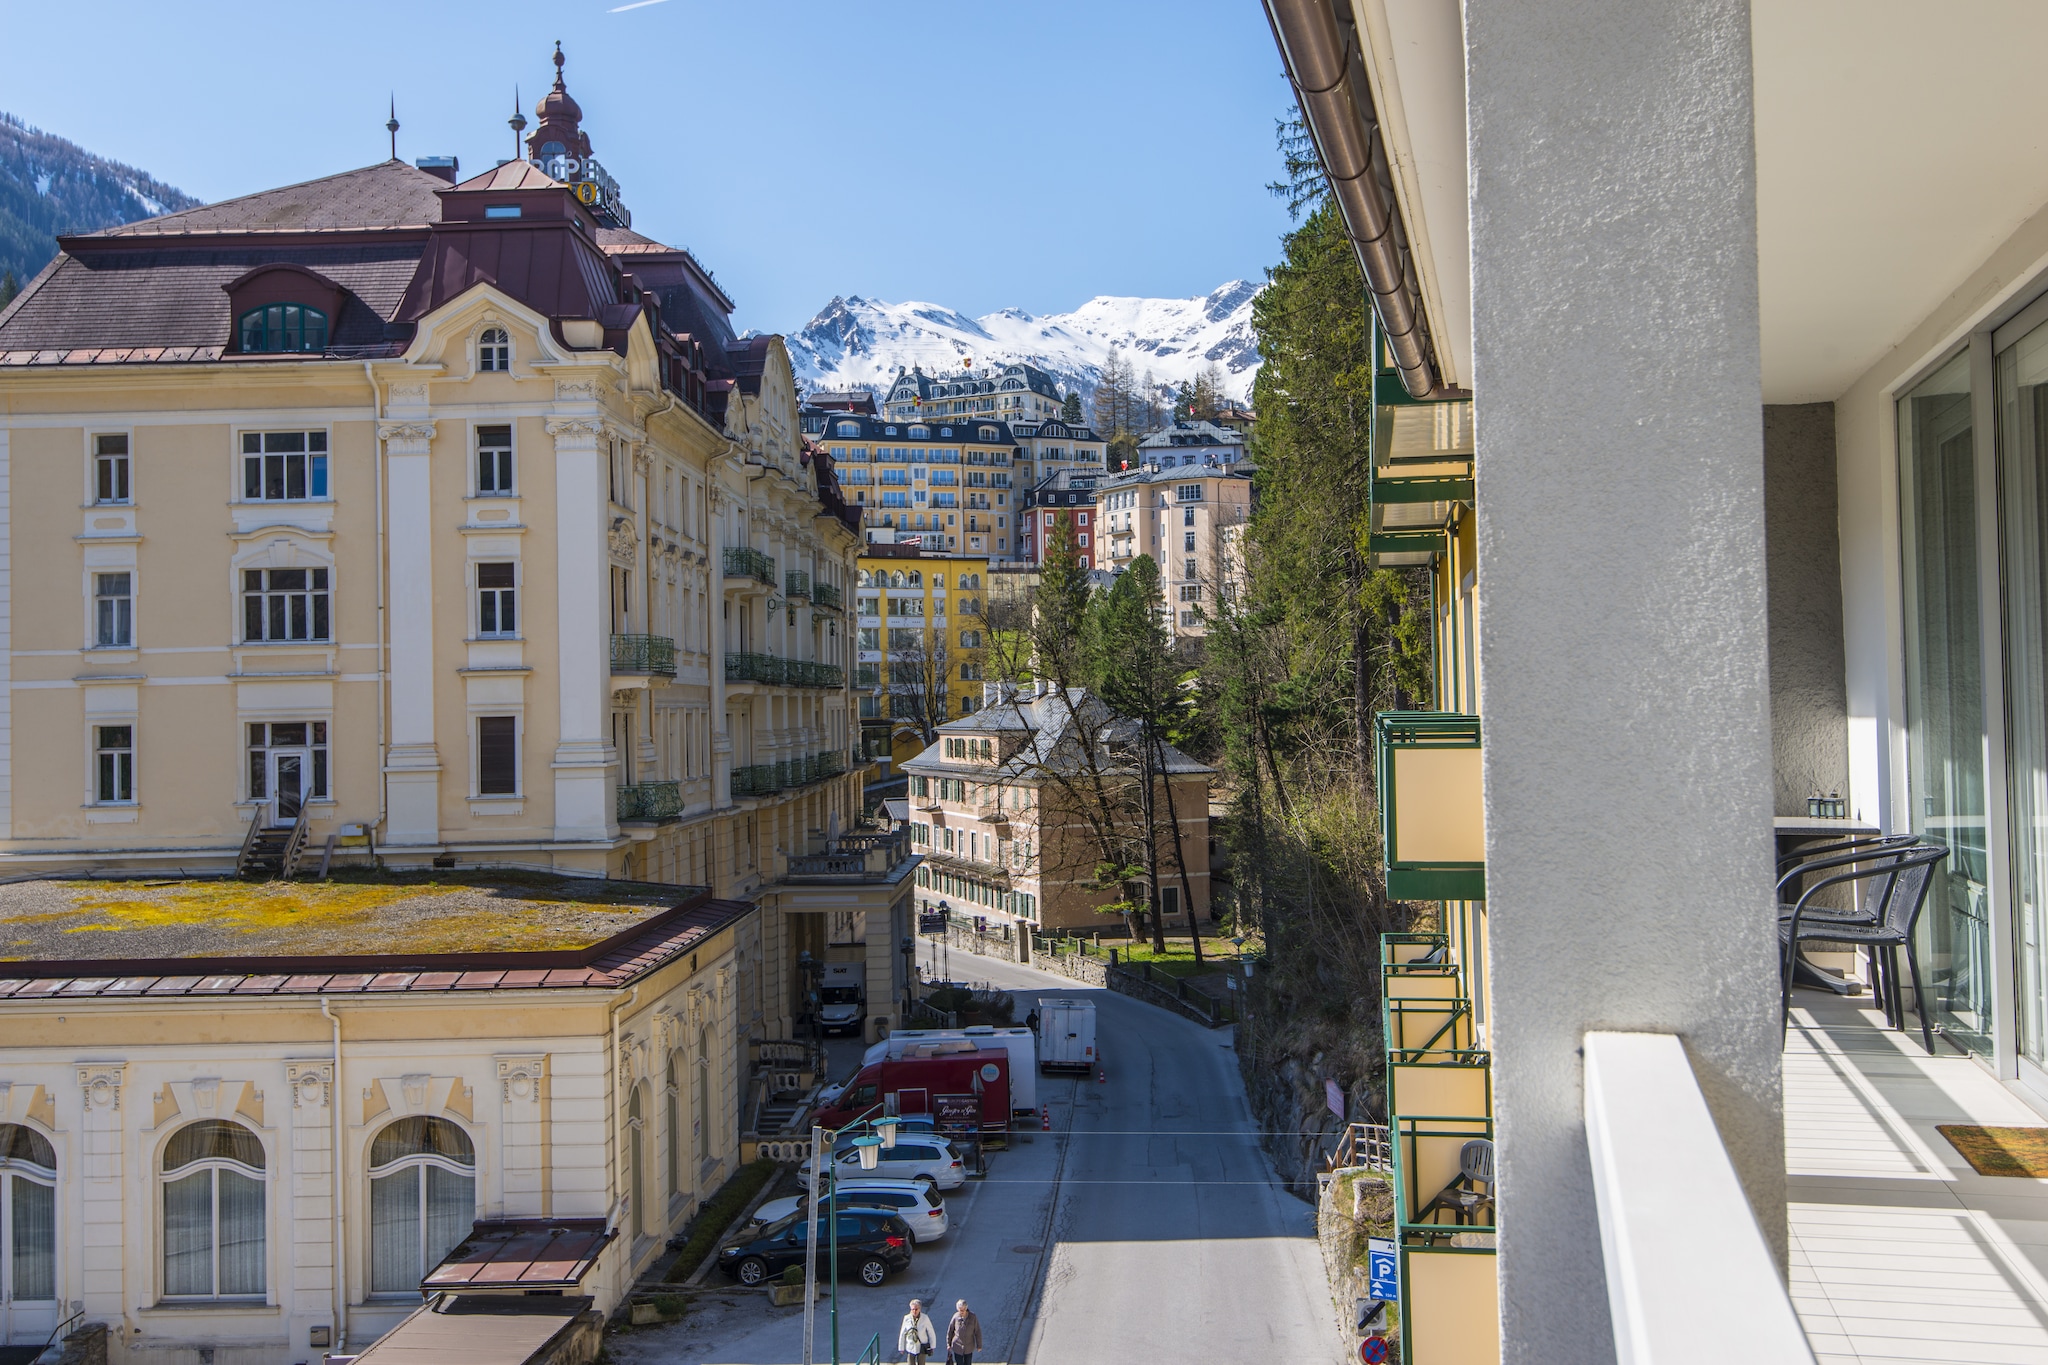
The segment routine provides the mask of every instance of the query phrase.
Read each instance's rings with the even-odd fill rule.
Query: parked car
[[[855,1207],[892,1209],[905,1219],[919,1244],[941,1238],[949,1229],[948,1215],[941,1198],[922,1181],[865,1177],[855,1178],[842,1176],[838,1183],[837,1206],[841,1209]],[[755,1219],[765,1225],[802,1211],[808,1203],[808,1196],[788,1196],[765,1203],[756,1211]]]
[[[931,1114],[899,1115],[894,1129],[899,1138],[914,1135],[929,1137],[936,1135],[936,1121]],[[857,1137],[864,1135],[865,1130],[858,1132],[846,1133],[838,1137],[835,1144],[835,1150],[844,1151],[853,1147]]]
[[[907,1222],[892,1210],[873,1208],[839,1210],[836,1216],[840,1275],[852,1277],[869,1286],[881,1285],[889,1274],[907,1270],[913,1260],[914,1236]],[[719,1254],[720,1270],[744,1285],[757,1286],[792,1266],[803,1266],[809,1223],[793,1214],[765,1227],[756,1236],[723,1248]],[[826,1242],[826,1228],[819,1227],[821,1246]]]
[[[858,1150],[850,1146],[835,1151],[834,1157],[841,1180],[864,1177],[877,1177],[923,1181],[940,1190],[956,1189],[965,1183],[966,1173],[961,1158],[944,1138],[919,1134],[899,1138],[893,1148],[879,1150],[876,1169],[862,1170]],[[798,1169],[798,1181],[807,1192],[812,1186],[811,1161],[807,1158]]]

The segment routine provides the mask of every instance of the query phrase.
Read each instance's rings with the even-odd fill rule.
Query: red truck
[[[1010,1070],[1008,1050],[998,1047],[961,1050],[955,1041],[940,1055],[925,1055],[922,1048],[909,1049],[904,1056],[868,1063],[850,1080],[839,1096],[819,1111],[814,1121],[827,1128],[836,1128],[860,1118],[892,1113],[903,1115],[937,1114],[939,1097],[972,1096],[979,1099],[979,1132],[985,1137],[999,1138],[1008,1128],[1011,1104]]]

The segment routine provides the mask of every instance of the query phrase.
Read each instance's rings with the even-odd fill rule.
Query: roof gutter
[[[1354,26],[1336,12],[1330,0],[1264,0],[1264,7],[1289,78],[1362,269],[1393,362],[1409,395],[1419,401],[1469,400],[1470,390],[1445,386],[1427,321]]]

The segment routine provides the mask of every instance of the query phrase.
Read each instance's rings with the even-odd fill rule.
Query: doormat
[[[1937,1125],[1937,1130],[1965,1159],[1977,1173],[1988,1176],[2048,1178],[2048,1128],[2030,1127],[1997,1127],[1970,1125]]]

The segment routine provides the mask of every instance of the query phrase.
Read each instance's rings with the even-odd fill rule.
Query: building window
[[[1183,541],[1183,548],[1186,553],[1193,553],[1197,547],[1195,543],[1196,537],[1193,531],[1184,532]]]
[[[399,1120],[383,1129],[372,1142],[370,1156],[371,1250],[371,1292],[417,1295],[422,1277],[471,1231],[476,1215],[474,1147],[469,1137],[455,1124],[437,1117],[417,1116]]]
[[[55,1254],[56,1203],[55,1198],[56,1157],[51,1143],[26,1125],[0,1124],[0,1229],[6,1230],[6,1255],[0,1258],[0,1269],[5,1269],[8,1294],[18,1308],[56,1300]]]
[[[95,437],[94,474],[94,501],[99,504],[126,504],[130,503],[129,437],[125,434],[106,434]]]
[[[205,1119],[179,1130],[165,1146],[162,1163],[164,1297],[169,1298],[261,1298],[265,1291],[266,1231],[266,1159],[257,1134],[236,1123]]]
[[[132,726],[95,726],[95,801],[99,804],[128,804],[134,801],[134,751]]]
[[[1184,567],[1183,578],[1191,579],[1197,577],[1197,564],[1193,558],[1184,559]]]
[[[1090,542],[1089,534],[1085,533],[1081,533],[1077,538],[1077,543],[1080,548],[1087,548]]]
[[[133,642],[132,623],[132,575],[124,571],[94,574],[94,647],[131,647]]]
[[[327,722],[252,723],[248,725],[248,751],[251,800],[266,800],[275,795],[287,800],[294,809],[301,799],[323,800],[328,797],[329,751],[328,723]]]
[[[252,569],[244,571],[244,639],[248,642],[295,641],[325,641],[331,639],[329,581],[328,568],[293,569]]]
[[[1192,527],[1196,524],[1195,517],[1196,509],[1192,506],[1183,508],[1183,526]],[[1192,549],[1192,537],[1188,548]]]
[[[328,498],[327,432],[298,432],[243,433],[242,444],[244,459],[243,498],[249,501],[324,500]]]
[[[478,592],[478,633],[483,636],[509,637],[517,634],[517,613],[514,563],[480,563],[475,567]]]
[[[516,716],[482,716],[477,718],[478,771],[479,775],[478,790],[481,795],[516,795],[518,791]]]
[[[1180,625],[1184,628],[1196,628],[1200,623],[1200,617],[1198,611],[1184,610],[1179,615]]]
[[[1176,500],[1183,503],[1200,501],[1202,497],[1202,485],[1197,484],[1181,484],[1176,486],[1175,493]]]
[[[511,425],[486,425],[477,427],[477,495],[482,496],[511,496],[514,492],[512,430]]]
[[[493,327],[483,331],[478,338],[478,370],[484,372],[509,372],[510,350],[509,335],[505,329]]]
[[[328,337],[328,317],[320,310],[296,303],[274,303],[245,311],[238,320],[240,350],[244,353],[319,353],[326,349]]]
[[[1179,590],[1179,599],[1184,602],[1193,602],[1201,600],[1202,585],[1198,583],[1188,583],[1181,586]]]

